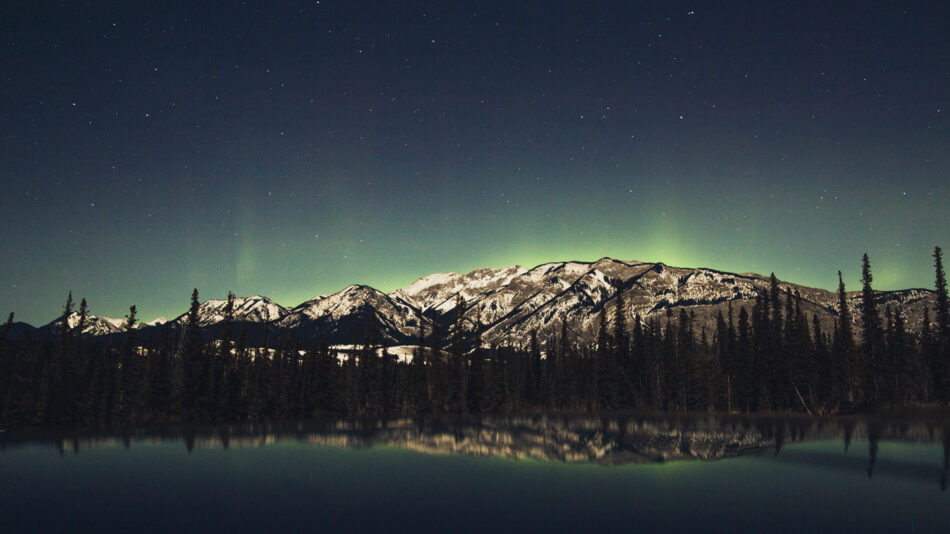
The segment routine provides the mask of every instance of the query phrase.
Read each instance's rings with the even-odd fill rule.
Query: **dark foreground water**
[[[950,532],[950,493],[947,488],[948,426],[930,422],[795,419],[529,418],[441,424],[408,421],[298,425],[282,428],[154,429],[114,435],[4,436],[0,464],[0,532],[368,532],[570,532],[610,531],[727,532]]]

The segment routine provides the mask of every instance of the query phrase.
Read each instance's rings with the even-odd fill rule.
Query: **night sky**
[[[764,274],[831,289],[841,268],[851,289],[857,288],[862,252],[870,254],[877,289],[933,286],[932,246],[950,246],[950,10],[949,2],[444,2],[320,2],[66,2],[4,2],[0,10],[0,223],[0,312],[40,325],[58,315],[68,291],[88,298],[92,314],[120,317],[135,303],[143,320],[184,312],[193,286],[206,298],[263,294],[288,307],[359,281],[389,292],[429,273],[610,257]]]

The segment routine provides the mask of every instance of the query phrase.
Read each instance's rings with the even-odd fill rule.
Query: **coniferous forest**
[[[697,327],[686,309],[626,325],[620,291],[613,306],[602,308],[595,343],[579,343],[562,321],[560,330],[548,340],[532,334],[524,349],[482,345],[479,331],[465,330],[465,303],[459,298],[455,323],[444,337],[437,326],[420,332],[410,361],[400,361],[381,346],[378,327],[369,314],[360,345],[342,358],[323,341],[306,347],[289,335],[251,347],[245,330],[234,323],[231,295],[219,337],[205,340],[198,326],[198,290],[193,291],[187,325],[181,332],[167,327],[158,338],[137,339],[135,305],[129,309],[122,343],[96,344],[81,335],[88,312],[85,299],[76,306],[70,295],[64,307],[64,318],[78,311],[79,323],[42,340],[6,340],[14,321],[12,312],[0,332],[0,429],[60,425],[104,427],[109,425],[178,422],[267,421],[320,417],[400,416],[430,414],[503,414],[525,412],[602,412],[628,410],[679,412],[794,412],[830,414],[917,404],[950,403],[950,315],[941,249],[934,248],[936,306],[918,333],[908,332],[900,308],[877,306],[869,258],[862,257],[862,309],[850,311],[839,272],[839,311],[832,330],[823,330],[817,317],[803,313],[799,294],[784,292],[775,277],[751,307],[728,308],[711,331]]]

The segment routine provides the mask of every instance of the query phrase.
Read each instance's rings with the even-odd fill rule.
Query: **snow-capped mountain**
[[[456,295],[461,294],[465,300],[473,299],[506,285],[515,277],[527,271],[518,265],[502,269],[479,269],[466,274],[452,273],[431,275],[421,278],[409,286],[390,293],[391,297],[400,298],[410,305],[424,312],[433,310],[441,314],[454,308]]]
[[[234,297],[233,302],[233,316],[235,322],[268,323],[278,321],[288,314],[288,310],[266,297],[258,296],[250,297]],[[221,323],[224,319],[227,300],[223,299],[207,300],[199,305],[199,325],[205,327]],[[175,319],[173,323],[180,325],[186,324],[189,316],[185,313]]]
[[[374,317],[379,329],[382,340],[388,343],[403,343],[416,337],[419,329],[420,322],[427,322],[418,309],[399,297],[394,298],[368,286],[352,285],[335,294],[316,297],[295,307],[284,318],[274,323],[278,327],[296,332],[299,338],[312,340],[325,336],[331,343],[353,343],[359,341],[365,331],[368,318]]]
[[[719,312],[727,318],[731,306],[734,319],[741,306],[750,311],[758,294],[769,291],[769,278],[756,274],[735,274],[700,268],[696,269],[670,267],[660,263],[627,262],[604,258],[596,262],[563,262],[544,264],[529,270],[512,266],[498,284],[475,288],[458,283],[465,275],[442,275],[420,279],[410,287],[412,291],[398,290],[395,294],[407,294],[418,302],[419,296],[433,294],[442,302],[426,307],[427,316],[448,326],[454,319],[455,294],[462,293],[465,298],[466,323],[472,328],[476,322],[481,329],[483,343],[523,346],[535,330],[543,339],[558,330],[562,321],[566,321],[569,331],[581,341],[593,341],[599,326],[599,314],[606,306],[608,327],[615,322],[617,287],[622,288],[626,323],[630,327],[637,316],[644,322],[654,318],[664,321],[669,311],[675,318],[683,307],[694,317],[697,334],[705,327],[711,336]],[[826,332],[830,332],[837,316],[838,302],[836,293],[780,281],[781,299],[796,293],[801,294],[803,311],[810,317],[816,314]],[[893,307],[899,305],[910,330],[919,330],[923,321],[923,308],[934,306],[934,293],[927,290],[911,289],[876,293],[879,305]],[[861,292],[850,292],[848,296],[855,327],[860,328]],[[444,290],[451,285],[452,291]]]
[[[102,317],[90,315],[86,317],[85,323],[82,333],[89,336],[95,336],[112,334],[125,331],[126,320],[106,317]],[[74,311],[67,317],[65,322],[70,329],[75,329],[79,326],[80,314]],[[58,333],[63,326],[63,316],[45,326],[55,333]]]
[[[517,265],[501,269],[480,269],[467,273],[434,274],[419,279],[408,286],[386,294],[366,285],[352,285],[336,293],[315,297],[289,310],[265,297],[234,298],[234,321],[253,324],[259,339],[278,339],[274,333],[291,332],[301,344],[312,343],[325,338],[329,344],[352,344],[361,342],[370,318],[378,325],[382,343],[391,344],[416,344],[421,324],[428,332],[435,323],[441,325],[443,339],[448,339],[456,317],[457,296],[462,295],[465,330],[479,330],[484,344],[524,346],[534,330],[543,342],[560,329],[562,322],[579,342],[594,340],[603,310],[609,327],[615,322],[618,287],[622,293],[626,323],[631,328],[637,316],[645,323],[657,318],[661,323],[685,310],[693,317],[697,336],[704,327],[711,336],[719,313],[735,318],[742,306],[750,313],[757,297],[769,290],[769,278],[763,275],[727,273],[705,268],[678,268],[661,264],[603,258],[595,262],[553,262],[526,269]],[[834,292],[779,281],[779,288],[783,301],[789,295],[801,295],[801,307],[809,319],[816,315],[825,332],[830,334],[838,313],[838,297]],[[925,308],[934,309],[935,293],[925,289],[876,292],[879,307],[900,308],[910,332],[921,331]],[[213,336],[215,327],[223,321],[226,300],[208,300],[199,307],[199,324]],[[94,336],[122,332],[125,319],[90,317],[83,333]],[[854,290],[848,294],[855,329],[860,329],[861,293]],[[177,329],[186,323],[187,313],[167,323]],[[158,328],[164,320],[141,325],[142,329]],[[68,319],[73,328],[79,315]]]
[[[160,326],[166,324],[168,321],[168,319],[164,317],[159,317],[151,321],[139,323],[139,327]]]

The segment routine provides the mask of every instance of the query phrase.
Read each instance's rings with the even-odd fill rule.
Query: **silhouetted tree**
[[[865,372],[864,387],[865,402],[870,405],[875,405],[880,399],[880,395],[882,376],[881,364],[884,356],[884,348],[883,331],[872,285],[873,278],[867,253],[862,256],[862,361],[862,366]]]
[[[453,325],[450,346],[450,359],[448,371],[449,382],[447,395],[448,411],[459,413],[466,411],[468,407],[467,391],[468,383],[468,369],[466,352],[465,327],[465,302],[460,292],[456,296],[455,309],[455,320]]]
[[[180,360],[180,387],[179,398],[181,416],[187,421],[195,421],[205,419],[207,412],[207,364],[200,327],[200,306],[198,290],[194,288],[191,298],[191,304],[187,316]]]
[[[857,381],[859,374],[856,368],[854,338],[851,317],[848,300],[841,273],[839,270],[838,303],[838,318],[833,336],[832,355],[834,374],[832,378],[832,393],[828,404],[834,411],[841,402],[853,407],[856,400],[858,390]]]
[[[471,359],[471,363],[468,375],[467,392],[468,411],[472,413],[481,413],[486,405],[486,382],[485,359],[482,348],[482,343],[480,321],[476,317],[475,324],[473,348]]]
[[[942,261],[942,251],[940,247],[935,247],[933,253],[935,272],[935,278],[936,300],[935,309],[936,331],[934,336],[933,359],[933,372],[935,379],[935,390],[940,401],[945,403],[950,401],[950,353],[950,304],[948,304],[948,291],[946,277]]]

